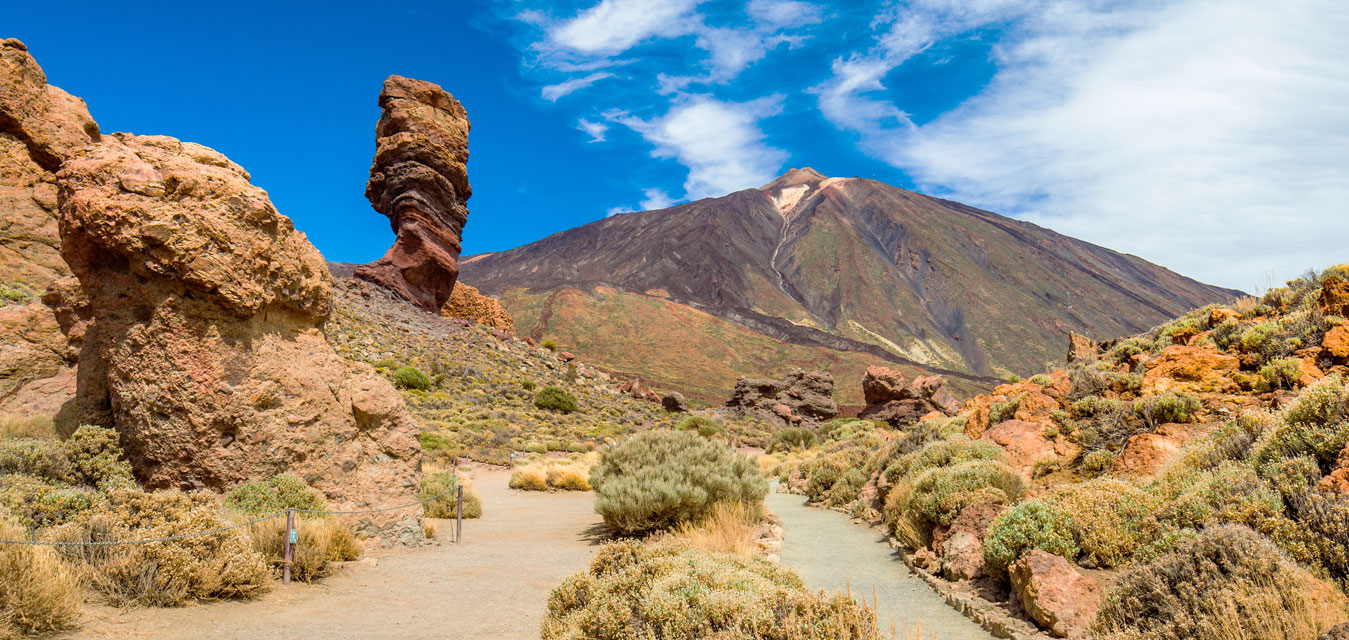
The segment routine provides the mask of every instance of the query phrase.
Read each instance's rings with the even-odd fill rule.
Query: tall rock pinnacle
[[[386,79],[378,102],[384,111],[376,127],[377,148],[365,194],[375,209],[389,218],[397,237],[394,244],[380,260],[357,268],[356,276],[382,285],[430,311],[438,312],[449,298],[457,278],[462,230],[469,214],[465,203],[471,194],[467,176],[469,122],[465,110],[455,98],[435,84],[394,75]]]

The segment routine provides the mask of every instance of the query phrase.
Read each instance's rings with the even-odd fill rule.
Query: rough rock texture
[[[1045,424],[1018,419],[1011,419],[1000,423],[989,429],[982,435],[982,439],[998,444],[1005,450],[1007,464],[1025,478],[1030,479],[1034,471],[1036,463],[1042,461],[1063,461],[1070,460],[1078,454],[1080,447],[1060,437],[1050,437],[1045,434]]]
[[[115,427],[139,479],[149,488],[172,487],[226,489],[241,482],[293,472],[324,492],[336,509],[390,506],[415,500],[419,491],[421,452],[416,440],[417,428],[396,390],[368,366],[343,360],[327,343],[321,328],[329,312],[331,279],[321,255],[235,163],[207,147],[166,137],[113,134],[82,156],[67,161],[59,173],[62,253],[87,297],[92,320],[86,328],[79,363],[79,414],[85,422]],[[420,512],[402,511],[352,517],[359,532],[382,534],[386,542],[408,542],[406,532],[420,521]]]
[[[375,209],[389,218],[397,240],[382,259],[356,269],[355,276],[383,285],[432,312],[438,312],[449,299],[458,276],[462,231],[468,216],[466,202],[471,194],[467,176],[469,120],[461,104],[437,85],[395,75],[386,79],[379,100],[383,112],[376,129],[377,148],[365,194]]]
[[[1079,361],[1087,362],[1094,361],[1100,357],[1100,349],[1096,342],[1086,336],[1071,332],[1069,334],[1069,348],[1067,353],[1066,362],[1070,364]]]
[[[71,273],[60,255],[56,171],[66,159],[102,137],[84,102],[49,84],[43,71],[19,40],[0,40],[0,411],[26,416],[40,410],[42,415],[54,415],[69,397],[66,392],[69,386],[54,378],[64,376],[78,354],[78,342],[65,339],[51,310],[39,300],[46,288]]]
[[[1325,353],[1332,358],[1338,361],[1342,361],[1349,360],[1349,323],[1341,324],[1327,331],[1322,342],[1322,347]]]
[[[1011,585],[1024,611],[1031,617],[1057,637],[1078,637],[1094,619],[1101,603],[1101,597],[1096,580],[1078,573],[1070,562],[1060,557],[1035,548],[1009,568]]]
[[[1197,431],[1201,431],[1197,425],[1189,425],[1168,423],[1158,426],[1154,433],[1137,434],[1129,438],[1113,464],[1113,471],[1116,475],[1135,477],[1150,477],[1164,468],[1167,462],[1177,455],[1185,445],[1194,439]]]
[[[671,392],[663,397],[661,401],[663,407],[666,411],[674,413],[681,413],[688,412],[690,408],[684,396],[678,392]]]
[[[661,396],[653,389],[646,385],[642,379],[636,378],[626,383],[620,387],[619,391],[624,394],[629,395],[635,398],[659,403],[662,402]]]
[[[868,367],[862,382],[866,407],[859,413],[859,417],[883,420],[894,427],[901,428],[915,423],[923,416],[934,411],[953,416],[961,408],[960,404],[945,387],[945,380],[941,375],[919,376],[908,382],[901,371],[886,367]]]
[[[1349,623],[1341,623],[1332,628],[1320,636],[1317,640],[1349,640]]]
[[[494,298],[482,295],[475,287],[462,283],[458,283],[440,312],[442,316],[472,321],[511,334],[515,333],[515,326],[511,316],[500,302]]]
[[[1008,507],[997,504],[979,504],[963,508],[949,527],[943,527],[939,538],[934,535],[934,547],[942,557],[942,575],[949,580],[971,580],[987,576],[983,558],[985,534],[991,524]]]
[[[833,398],[834,383],[831,374],[821,371],[807,371],[793,368],[783,380],[738,378],[731,397],[726,406],[757,414],[770,419],[776,418],[789,421],[800,418],[825,421],[838,415],[838,408]]]
[[[1240,371],[1240,360],[1236,357],[1211,348],[1174,345],[1165,349],[1146,363],[1146,372],[1144,376],[1144,393],[1161,393],[1169,391],[1192,393],[1235,393],[1241,390],[1233,379]]]

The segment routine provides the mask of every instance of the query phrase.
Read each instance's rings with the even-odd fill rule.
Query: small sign
[[[291,529],[289,533],[290,544],[297,544],[297,539],[298,529]]]

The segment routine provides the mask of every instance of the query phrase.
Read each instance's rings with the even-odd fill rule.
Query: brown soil
[[[272,592],[256,601],[208,603],[180,608],[123,610],[91,605],[84,615],[82,630],[58,637],[74,639],[233,639],[428,638],[433,637],[527,639],[537,638],[549,591],[568,575],[584,569],[601,541],[597,536],[600,519],[593,511],[593,494],[521,492],[507,489],[508,471],[480,468],[472,474],[484,504],[484,517],[464,522],[464,543],[453,544],[453,521],[435,521],[441,544],[417,549],[374,551],[317,584],[276,585]]]

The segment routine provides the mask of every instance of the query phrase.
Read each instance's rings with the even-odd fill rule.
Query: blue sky
[[[6,9],[0,36],[24,39],[52,82],[85,99],[104,130],[169,135],[215,147],[243,166],[330,259],[364,263],[382,255],[393,235],[364,199],[381,80],[392,72],[439,83],[464,103],[472,121],[469,172],[473,188],[465,253],[504,250],[603,217],[761,185],[790,167],[810,165],[828,175],[869,177],[1029,220],[1080,238],[1139,255],[1205,281],[1252,290],[1349,257],[1349,38],[1349,4],[1330,0],[957,1],[693,0],[481,0],[452,2],[272,3],[26,3]]]

